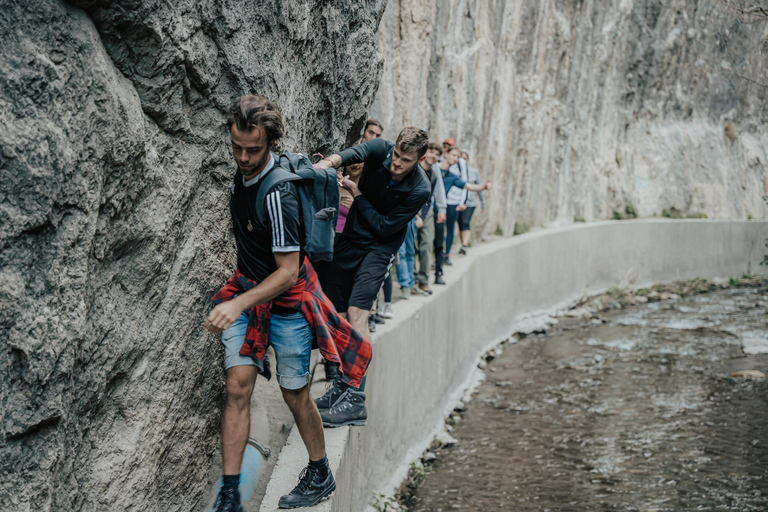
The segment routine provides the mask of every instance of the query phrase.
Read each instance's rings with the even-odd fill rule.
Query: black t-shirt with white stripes
[[[245,182],[242,174],[238,171],[235,176],[235,182],[231,190],[230,207],[233,223],[233,228],[237,246],[238,270],[249,278],[260,282],[277,270],[274,253],[300,251],[300,212],[296,186],[291,182],[284,182],[276,186],[266,197],[266,212],[265,225],[259,222],[256,209],[256,199],[262,179],[271,168],[271,161],[269,167],[257,177]]]

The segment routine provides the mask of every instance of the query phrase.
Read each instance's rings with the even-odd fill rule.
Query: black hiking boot
[[[376,330],[376,324],[374,320],[373,316],[369,316],[368,321],[369,332],[375,332]]]
[[[221,487],[214,506],[214,512],[244,512],[238,488],[239,487],[233,486],[231,487]]]
[[[367,418],[367,408],[365,404],[366,397],[365,393],[353,388],[347,388],[328,410],[321,412],[321,417],[323,422],[323,426],[331,428],[347,425],[354,426],[365,426]]]
[[[315,400],[315,404],[320,412],[328,411],[341,396],[344,393],[340,386],[341,376],[339,373],[338,377],[327,384],[326,390],[325,394]]]
[[[446,283],[443,278],[442,275],[435,275],[434,283],[437,285],[445,285]]]
[[[336,487],[335,480],[329,467],[320,470],[307,466],[300,475],[298,484],[290,493],[281,497],[278,506],[282,509],[290,509],[313,506],[332,494]]]

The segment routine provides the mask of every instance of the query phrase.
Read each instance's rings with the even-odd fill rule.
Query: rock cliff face
[[[242,0],[121,1],[85,0],[3,1],[2,10],[3,57],[0,61],[0,435],[0,508],[8,511],[193,510],[202,508],[210,459],[218,439],[222,384],[221,350],[214,336],[205,336],[200,326],[209,307],[208,298],[234,268],[233,242],[229,230],[227,194],[233,168],[224,121],[226,106],[240,94],[257,91],[279,102],[289,131],[284,147],[306,150],[336,148],[358,130],[376,91],[381,69],[375,33],[385,3],[381,0],[317,2],[301,0],[246,1]]]
[[[766,209],[760,197],[768,192],[768,26],[764,23],[748,23],[717,1],[687,0],[550,0],[519,2],[499,0],[391,0],[380,25],[380,47],[385,56],[384,76],[371,114],[381,119],[392,138],[403,125],[414,124],[428,128],[436,141],[451,136],[471,154],[471,164],[481,169],[481,176],[495,181],[488,214],[478,218],[477,227],[487,232],[501,231],[510,235],[516,221],[540,225],[572,223],[575,218],[606,219],[632,205],[640,216],[660,215],[666,209],[718,218],[766,217]]]

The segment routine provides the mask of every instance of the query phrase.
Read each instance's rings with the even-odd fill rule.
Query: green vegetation
[[[370,505],[379,512],[399,512],[403,510],[395,498],[379,492],[374,492]]]
[[[674,207],[670,207],[672,208],[667,208],[663,209],[661,216],[663,217],[675,219],[683,219],[683,212]]]
[[[526,233],[530,231],[530,227],[528,223],[524,222],[515,222],[514,231],[514,235],[520,235]]]
[[[503,229],[500,224],[497,223],[497,226],[495,231],[494,234],[498,236],[504,236],[504,232]]]
[[[585,218],[581,216],[575,215],[573,219],[574,221],[575,222],[580,223],[584,223],[586,222]]]
[[[706,214],[697,212],[687,213],[687,214],[678,209],[674,207],[669,208],[665,208],[662,212],[662,217],[670,218],[675,219],[682,219],[686,218],[691,219],[704,219],[708,218]]]
[[[635,207],[631,204],[627,204],[623,211],[619,210],[613,210],[613,220],[620,220],[636,218],[639,216]]]
[[[766,255],[765,253],[763,260],[759,265],[763,265],[768,266],[768,252]],[[767,205],[768,203],[768,196],[762,196],[762,198]],[[768,248],[768,238],[764,241],[766,241],[765,247]]]

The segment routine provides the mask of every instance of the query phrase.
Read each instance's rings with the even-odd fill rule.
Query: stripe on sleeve
[[[271,192],[267,197],[267,208],[270,219],[271,228],[272,232],[272,245],[275,246],[279,245],[278,242],[279,238],[277,234],[277,217],[275,213],[275,203],[274,199],[277,192]]]

